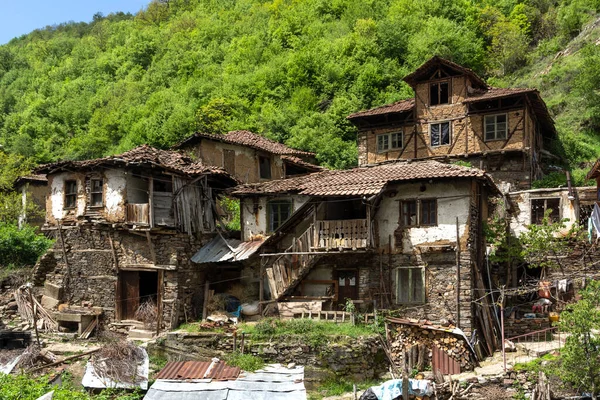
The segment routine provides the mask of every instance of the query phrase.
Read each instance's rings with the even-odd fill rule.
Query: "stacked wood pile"
[[[447,331],[431,329],[414,325],[391,325],[388,338],[390,342],[390,348],[393,360],[396,365],[401,365],[403,359],[406,367],[409,371],[414,369],[421,370],[427,365],[430,358],[430,350],[435,346],[456,361],[461,366],[461,371],[472,370],[475,365],[475,361],[469,348],[465,340],[459,336]]]

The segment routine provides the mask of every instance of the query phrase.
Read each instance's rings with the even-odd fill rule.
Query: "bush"
[[[252,372],[257,370],[263,368],[264,364],[263,360],[257,357],[250,354],[243,354],[236,352],[226,357],[226,361],[229,365],[236,366],[245,371]]]
[[[15,225],[11,224],[0,223],[0,266],[7,266],[11,264],[18,267],[35,264],[39,257],[46,252],[51,245],[53,241],[38,233],[35,228],[27,225],[20,229]]]

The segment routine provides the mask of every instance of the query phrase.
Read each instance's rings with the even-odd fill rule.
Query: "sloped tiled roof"
[[[413,109],[415,105],[415,101],[413,97],[412,99],[403,100],[390,104],[381,106],[367,110],[362,111],[351,114],[346,119],[352,119],[360,117],[378,115],[394,113],[399,113],[409,111]]]
[[[467,103],[488,100],[498,98],[506,97],[519,94],[532,93],[537,91],[535,89],[525,88],[499,88],[489,87],[485,90],[477,91],[469,95],[463,102]]]
[[[473,70],[438,56],[434,56],[424,63],[413,72],[403,78],[404,81],[413,87],[420,80],[424,78],[426,79],[430,77],[440,66],[445,66],[458,72],[461,74],[469,76],[474,86],[485,87],[487,86],[483,79],[476,74]]]
[[[98,167],[103,165],[148,167],[156,167],[185,175],[196,175],[207,174],[222,175],[223,178],[234,180],[223,168],[203,164],[202,162],[194,161],[179,152],[157,149],[147,145],[142,145],[124,153],[117,155],[102,158],[78,161],[63,161],[42,165],[36,169],[36,173],[43,173],[48,174],[67,170],[88,169]]]
[[[314,156],[314,153],[299,150],[291,148],[281,143],[269,139],[260,135],[245,130],[233,131],[224,134],[211,134],[198,132],[172,147],[178,149],[192,145],[203,139],[215,140],[227,143],[241,145],[274,154],[283,155],[310,156]]]
[[[377,165],[360,167],[348,170],[324,171],[302,176],[256,184],[241,185],[233,189],[232,194],[240,196],[258,194],[269,194],[292,193],[314,196],[344,196],[373,195],[379,193],[389,182],[416,181],[425,179],[474,178],[488,181],[491,186],[496,187],[489,176],[482,170],[427,160],[427,161],[382,163]]]
[[[281,156],[282,160],[289,163],[294,164],[300,167],[305,168],[311,172],[326,170],[327,168],[310,163],[305,161],[298,157],[285,155]]]

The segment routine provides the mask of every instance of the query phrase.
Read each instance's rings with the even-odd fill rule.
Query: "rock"
[[[292,362],[293,363],[289,363],[287,366],[288,369],[292,369],[296,367],[296,364]]]
[[[44,295],[48,297],[50,297],[54,299],[60,299],[62,294],[62,287],[58,286],[47,281],[44,284]]]
[[[43,295],[41,300],[41,304],[44,309],[49,310],[56,309],[60,302],[60,301],[54,298],[44,295]]]

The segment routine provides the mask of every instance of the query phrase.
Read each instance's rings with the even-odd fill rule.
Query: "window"
[[[399,304],[408,304],[425,303],[425,275],[423,267],[406,267],[396,269],[396,302]]]
[[[449,104],[449,82],[438,82],[430,84],[430,104],[431,106],[443,104]]]
[[[506,139],[507,135],[507,114],[500,114],[498,115],[491,115],[485,116],[485,141],[498,140],[502,140]]]
[[[378,152],[383,152],[387,151],[391,149],[401,149],[403,145],[403,132],[397,132],[393,133],[383,134],[377,135],[377,148]]]
[[[269,157],[259,156],[259,168],[260,178],[263,179],[271,179],[271,165]]]
[[[531,224],[542,224],[543,219],[545,214],[547,210],[551,210],[549,216],[550,222],[557,222],[560,218],[560,198],[550,198],[546,199],[531,199]]]
[[[450,128],[450,122],[443,122],[441,123],[434,123],[430,124],[430,136],[431,136],[430,140],[431,146],[436,147],[434,146],[449,145],[450,143],[450,135],[451,137]]]
[[[268,224],[269,232],[273,232],[276,230],[290,217],[292,209],[292,202],[289,200],[280,199],[276,199],[268,202],[267,206],[268,212]]]
[[[103,207],[103,179],[91,179],[90,192],[90,207]]]
[[[410,200],[401,202],[401,214],[400,218],[402,227],[409,227],[428,226],[437,225],[437,199],[423,199],[421,200]]]
[[[65,183],[65,187],[64,208],[75,208],[77,201],[77,182],[74,180],[66,180]]]

